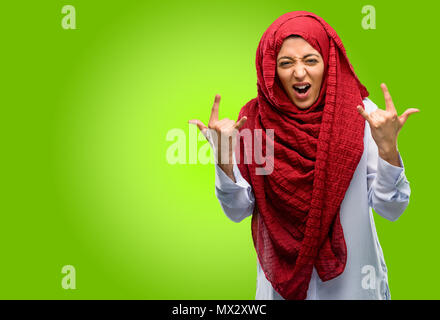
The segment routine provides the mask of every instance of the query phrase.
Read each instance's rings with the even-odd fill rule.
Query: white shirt
[[[341,205],[340,216],[347,248],[347,261],[346,266],[342,274],[335,278],[325,282],[320,279],[314,267],[307,294],[307,300],[318,299],[391,299],[388,284],[387,269],[382,250],[377,235],[371,207],[381,216],[391,221],[396,221],[408,206],[410,194],[410,186],[404,172],[403,162],[399,154],[402,167],[394,166],[379,157],[377,146],[371,135],[369,124],[366,120],[364,136],[364,152],[356,169]],[[226,216],[234,222],[239,222],[252,214],[255,204],[255,200],[252,188],[242,175],[234,162],[233,171],[236,183],[231,180],[216,163],[215,168],[215,193]],[[257,284],[255,300],[280,300],[284,299],[273,289],[271,284],[266,278],[257,258]],[[367,113],[374,111],[378,107],[367,97],[363,102]]]

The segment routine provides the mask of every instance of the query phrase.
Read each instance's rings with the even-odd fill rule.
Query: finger
[[[222,118],[224,119],[219,120],[216,122],[216,126],[219,128],[223,128],[226,129],[226,127],[232,127],[231,122],[233,123],[235,122],[227,118]],[[226,125],[229,124],[229,126]]]
[[[188,123],[197,125],[197,126],[204,136],[207,137],[207,131],[208,127],[201,122],[200,120],[194,119],[193,120],[189,120]]]
[[[407,120],[409,116],[410,115],[414,113],[420,112],[420,110],[415,108],[409,108],[400,116],[399,117],[399,121],[400,119],[401,126],[403,126]]]
[[[244,125],[247,120],[247,117],[246,116],[242,117],[236,124],[235,122],[234,128],[239,129]]]
[[[357,108],[358,112],[362,115],[362,117],[370,123],[370,117],[369,115],[360,104],[359,106],[358,104]]]
[[[381,86],[384,96],[385,100],[386,108],[386,110],[395,114],[397,113],[397,112],[394,106],[391,96],[387,87],[385,83],[382,83]]]
[[[378,108],[376,111],[369,114],[369,116],[371,123],[380,123],[384,121],[384,117],[383,114],[380,113],[380,111],[387,112]]]
[[[219,104],[221,96],[218,93],[215,97],[214,103],[212,108],[210,117],[209,121],[209,125],[211,125],[218,120],[218,116]]]

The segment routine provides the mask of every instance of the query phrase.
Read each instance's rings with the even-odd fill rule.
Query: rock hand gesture
[[[407,109],[402,115],[398,116],[390,94],[385,84],[382,82],[381,87],[385,98],[386,110],[378,109],[368,114],[360,105],[356,107],[359,112],[370,125],[371,134],[377,145],[380,157],[395,166],[401,166],[399,159],[397,147],[397,140],[398,134],[410,115],[419,111],[418,109],[412,108]]]
[[[246,116],[243,117],[237,122],[233,120],[226,118],[219,120],[218,118],[219,108],[219,104],[221,96],[217,94],[215,97],[214,103],[212,108],[210,118],[207,126],[197,119],[189,120],[188,122],[196,125],[212,146],[217,163],[222,170],[235,182],[235,179],[233,173],[233,153],[235,149],[237,133],[247,120]]]

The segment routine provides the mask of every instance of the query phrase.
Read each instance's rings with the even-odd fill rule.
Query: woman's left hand
[[[378,109],[368,114],[361,105],[357,106],[357,109],[364,118],[369,123],[372,136],[377,145],[380,157],[393,165],[400,166],[400,162],[398,157],[397,142],[398,134],[410,115],[419,111],[421,111],[415,108],[409,108],[400,116],[398,116],[390,94],[385,84],[382,82],[381,87],[385,98],[386,110]]]

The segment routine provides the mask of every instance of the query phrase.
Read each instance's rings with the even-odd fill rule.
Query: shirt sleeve
[[[367,171],[368,197],[369,206],[373,208],[378,214],[390,221],[396,221],[404,211],[408,205],[411,192],[409,182],[405,175],[405,168],[400,153],[398,154],[401,167],[394,166],[383,159],[379,156],[377,145],[372,137],[368,122],[366,122],[368,138]],[[378,108],[370,100],[370,112]]]
[[[224,212],[228,218],[234,222],[239,222],[252,214],[254,208],[255,200],[251,186],[242,176],[238,167],[236,164],[234,154],[234,160],[233,171],[236,182],[234,183],[232,179],[226,175],[226,173],[220,168],[218,164],[215,164],[215,194]]]

